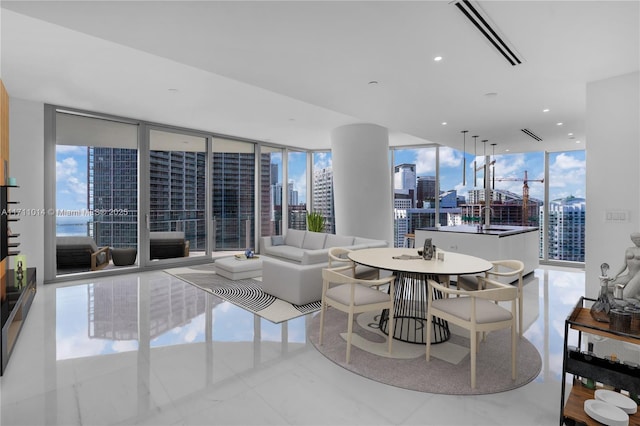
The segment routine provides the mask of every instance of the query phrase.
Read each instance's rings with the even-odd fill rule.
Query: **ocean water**
[[[87,236],[89,227],[86,225],[91,222],[91,221],[86,218],[82,217],[73,218],[71,217],[58,217],[56,220],[56,236]]]

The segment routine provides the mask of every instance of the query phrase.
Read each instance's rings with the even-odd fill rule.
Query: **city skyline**
[[[57,145],[56,158],[56,208],[80,212],[87,209],[87,147]],[[544,154],[540,152],[515,154],[500,154],[491,157],[495,160],[494,168],[496,177],[495,188],[511,191],[516,194],[522,194],[523,181],[497,181],[500,178],[522,179],[526,170],[528,174],[530,198],[544,199],[544,183],[536,182],[544,177],[543,160]],[[581,151],[550,153],[549,200],[561,199],[570,196],[585,198],[585,152]],[[466,185],[462,185],[462,169],[463,159],[462,152],[446,147],[441,147],[439,155],[440,161],[440,190],[445,191],[455,189],[459,195],[466,198],[469,190],[473,189],[473,155],[466,154]],[[416,164],[416,176],[435,176],[435,148],[416,148],[395,150],[395,164]],[[306,170],[305,152],[290,152],[289,157],[289,182],[293,182],[294,189],[298,191],[300,201],[306,200],[306,174],[313,172]],[[314,156],[314,168],[322,168],[331,167],[331,152],[316,152]],[[273,156],[272,162],[282,170],[282,156]],[[483,173],[481,169],[477,173],[478,187],[482,187]],[[484,164],[484,157],[478,156],[475,163],[480,167]]]

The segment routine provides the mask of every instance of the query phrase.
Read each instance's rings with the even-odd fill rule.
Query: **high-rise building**
[[[255,222],[255,202],[254,198],[255,178],[255,153],[213,152],[212,181],[212,214],[216,223],[215,236],[215,245],[214,250],[236,249],[256,246],[253,240]],[[269,156],[263,156],[261,160],[262,165],[267,160]]]
[[[411,200],[411,206],[416,207],[416,164],[405,164],[396,165],[394,168],[394,198],[403,198]]]
[[[549,203],[548,210],[549,217],[548,234],[548,259],[569,261],[584,262],[586,202],[584,198],[579,198],[571,196],[563,199],[554,200]],[[540,224],[544,218],[544,208],[539,208]],[[541,244],[544,239],[540,238]]]
[[[150,204],[149,225],[150,231],[183,231],[190,244],[190,250],[204,250],[206,246],[205,199],[205,152],[150,151]],[[94,216],[93,234],[99,246],[124,247],[136,247],[138,242],[137,230],[138,222],[138,191],[137,150],[117,148],[88,147],[88,208],[95,212],[126,212],[126,214],[106,214]],[[212,181],[212,214],[214,218],[216,249],[236,249],[245,247],[247,240],[253,245],[254,212],[255,158],[253,153],[217,153],[213,153]],[[268,155],[262,157],[262,170],[272,171]],[[270,182],[274,177],[264,175],[266,182]]]
[[[90,211],[98,213],[105,212],[105,214],[96,214],[93,218],[93,236],[99,246],[124,247],[137,247],[138,213],[138,183],[137,150],[132,149],[116,148],[88,147],[88,178],[87,205]],[[122,214],[107,214],[116,211]]]
[[[325,219],[325,232],[330,233],[335,233],[335,227],[334,197],[333,188],[333,178],[332,167],[313,170],[313,177],[312,210],[320,213]]]
[[[288,202],[290,206],[295,206],[299,205],[298,195],[298,191],[294,189],[294,183],[293,181],[289,181],[288,186],[288,198],[289,198]]]
[[[435,176],[421,176],[417,178],[417,196],[416,196],[418,204],[426,201],[431,202],[435,201],[436,193],[436,180]]]

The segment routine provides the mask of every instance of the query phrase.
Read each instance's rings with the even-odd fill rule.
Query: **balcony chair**
[[[189,240],[185,239],[185,233],[181,231],[155,231],[150,233],[150,243],[149,241],[150,257],[151,260],[158,259],[164,259],[184,257],[189,257],[189,253],[190,247]]]
[[[64,269],[75,268],[73,269],[87,268],[92,271],[103,269],[110,263],[110,252],[109,247],[98,247],[93,238],[89,236],[68,236],[64,237],[56,237],[56,265],[58,269]]]
[[[476,359],[480,341],[478,334],[511,327],[511,355],[512,379],[516,380],[516,349],[517,341],[515,308],[518,290],[512,286],[479,276],[483,289],[470,291],[455,289],[443,285],[433,280],[428,280],[428,300],[427,325],[432,322],[434,316],[469,330],[470,340],[471,388],[476,389]],[[430,360],[431,339],[432,327],[427,327],[426,346],[426,361]],[[507,309],[498,304],[497,301],[511,301],[511,310]],[[446,298],[434,299],[436,291],[441,293]],[[458,295],[466,297],[448,297],[451,295]]]
[[[501,260],[491,261],[493,268],[485,272],[485,278],[492,278],[504,283],[508,282],[502,278],[508,279],[510,284],[517,276],[518,284],[517,283],[518,292],[518,332],[521,337],[523,333],[523,279],[524,263],[518,260],[509,259],[507,260]],[[457,285],[458,289],[463,289],[468,291],[472,291],[480,289],[481,283],[476,276],[466,275],[461,275],[457,277]]]
[[[395,275],[376,280],[369,280],[357,279],[345,274],[350,272],[351,266],[345,266],[333,269],[326,268],[322,270],[323,281],[319,341],[322,346],[324,330],[324,320],[326,311],[329,306],[348,314],[347,346],[346,353],[346,362],[350,363],[351,346],[354,314],[371,311],[389,310],[389,322],[393,324],[394,300],[394,287]],[[389,292],[381,291],[374,288],[389,283]],[[392,350],[392,336],[387,336],[389,355]]]

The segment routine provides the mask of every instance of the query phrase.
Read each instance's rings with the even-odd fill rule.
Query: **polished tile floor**
[[[483,396],[451,396],[421,393],[387,386],[348,372],[320,355],[305,338],[310,316],[275,325],[159,271],[40,286],[4,376],[0,377],[1,425],[271,425],[557,425],[559,420],[564,319],[584,291],[584,272],[577,269],[541,267],[525,279],[525,335],[540,351],[544,367],[534,382],[513,391]]]

